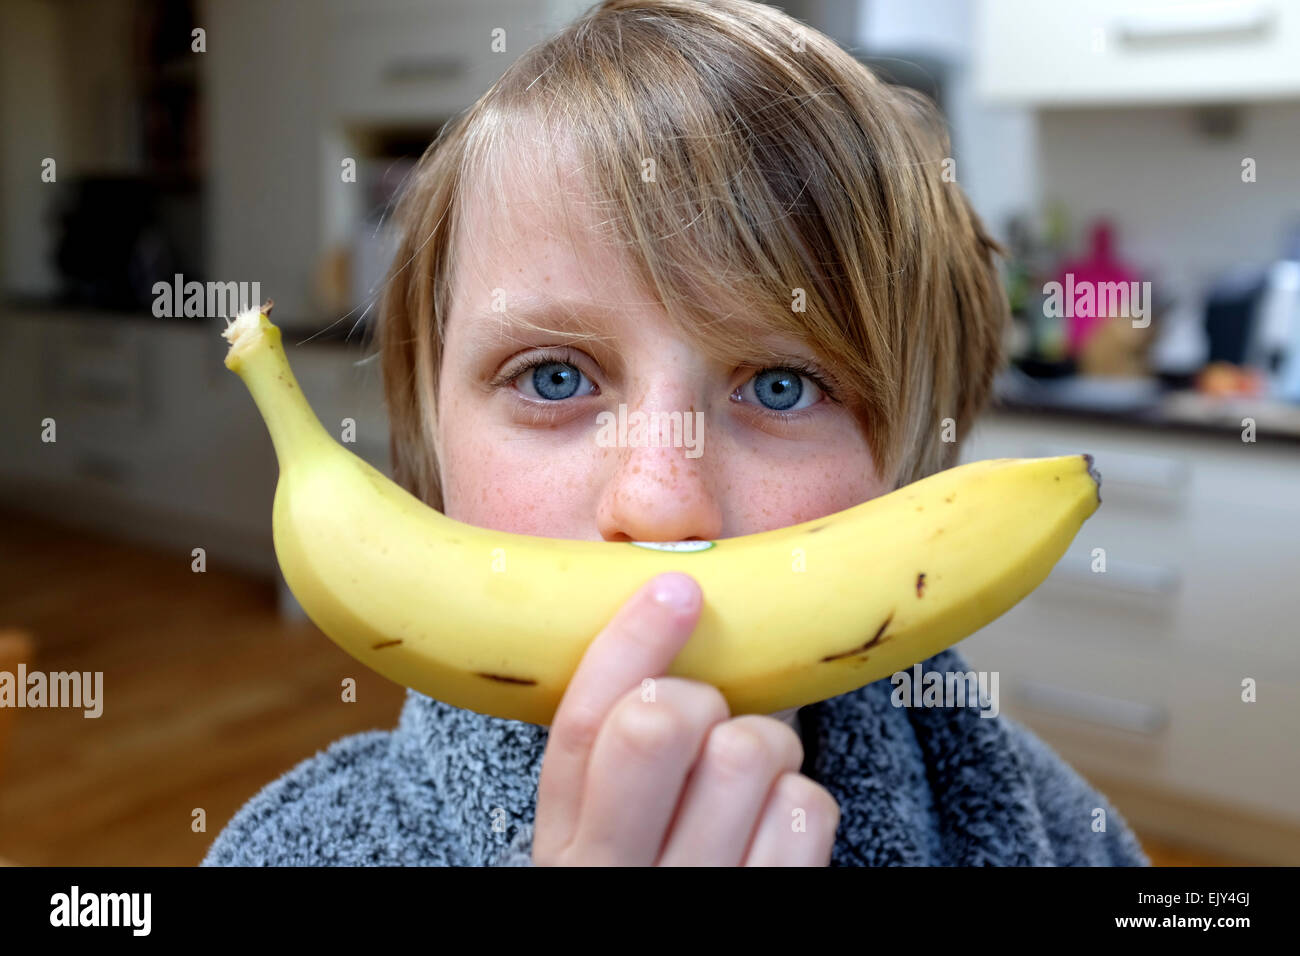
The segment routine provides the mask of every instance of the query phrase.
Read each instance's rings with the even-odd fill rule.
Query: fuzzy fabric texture
[[[841,815],[831,866],[1150,866],[1149,861],[1121,814],[1034,734],[1007,716],[982,717],[976,707],[899,707],[890,702],[894,687],[888,677],[843,695],[798,710],[805,750],[803,773],[825,786],[838,802]],[[342,738],[264,787],[237,812],[210,847],[201,866],[388,866],[392,865],[529,866],[538,780],[549,728],[478,714],[409,691],[398,725],[393,731],[370,731]],[[922,663],[923,671],[970,672],[959,652],[950,648]],[[1104,810],[1105,832],[1093,829],[1098,809]]]

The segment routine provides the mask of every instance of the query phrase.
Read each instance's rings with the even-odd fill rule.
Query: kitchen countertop
[[[1025,377],[1004,373],[998,376],[989,408],[995,414],[1041,416],[1143,429],[1175,430],[1219,437],[1233,435],[1239,437],[1243,429],[1242,418],[1254,418],[1257,441],[1281,441],[1300,445],[1300,405],[1263,398],[1220,398],[1185,389],[1161,391],[1153,387],[1147,397],[1129,402],[1092,402],[1056,396],[1053,382],[1026,383]]]

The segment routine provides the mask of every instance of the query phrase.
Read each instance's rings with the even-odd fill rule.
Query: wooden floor
[[[20,865],[195,865],[235,811],[265,784],[343,735],[395,726],[405,690],[358,665],[309,624],[280,620],[273,583],[211,566],[202,575],[191,572],[189,553],[167,554],[0,510],[0,627],[19,626],[32,633],[37,643],[36,671],[103,671],[103,715],[90,720],[74,709],[19,710],[8,754],[0,756],[0,859]],[[1142,839],[1155,865],[1233,865],[1239,862]],[[347,676],[357,681],[357,703],[342,703],[339,684]],[[192,832],[195,809],[206,812],[206,832]]]
[[[0,765],[0,856],[20,865],[195,865],[234,812],[264,785],[345,734],[395,726],[405,690],[362,667],[307,623],[286,623],[278,617],[273,583],[211,567],[203,574],[191,572],[189,554],[167,554],[8,514],[0,514],[0,626],[17,625],[33,633],[38,657],[28,667],[43,671],[103,671],[103,716],[87,720],[81,711],[49,708],[19,710],[8,754]],[[341,701],[340,685],[345,676],[357,679],[357,703]],[[192,832],[195,808],[206,812],[206,832]]]

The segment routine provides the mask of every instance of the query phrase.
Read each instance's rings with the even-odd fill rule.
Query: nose
[[[686,448],[672,446],[672,429],[665,424],[660,432],[659,447],[654,447],[650,436],[653,429],[647,424],[644,443],[606,449],[608,454],[615,457],[616,464],[602,492],[597,509],[598,528],[603,539],[610,541],[651,541],[714,540],[723,536],[721,508],[713,488],[710,467],[703,464],[709,456],[688,457]]]

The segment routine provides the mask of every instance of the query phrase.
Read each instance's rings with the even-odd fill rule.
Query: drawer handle
[[[1159,733],[1168,725],[1168,712],[1163,706],[1107,697],[1093,693],[1063,688],[1035,681],[1017,681],[1016,696],[1026,707],[1063,717],[1080,720],[1103,727],[1151,736]]]
[[[1105,572],[1095,572],[1091,570],[1091,560],[1086,556],[1081,556],[1067,563],[1063,561],[1051,575],[1065,582],[1151,596],[1162,596],[1176,594],[1181,586],[1181,575],[1178,569],[1159,565],[1151,565],[1108,558]]]
[[[1261,3],[1220,2],[1216,3],[1190,3],[1181,6],[1126,14],[1115,21],[1116,31],[1123,41],[1134,43],[1186,40],[1207,40],[1252,37],[1262,38],[1272,26],[1274,15],[1273,5]]]

